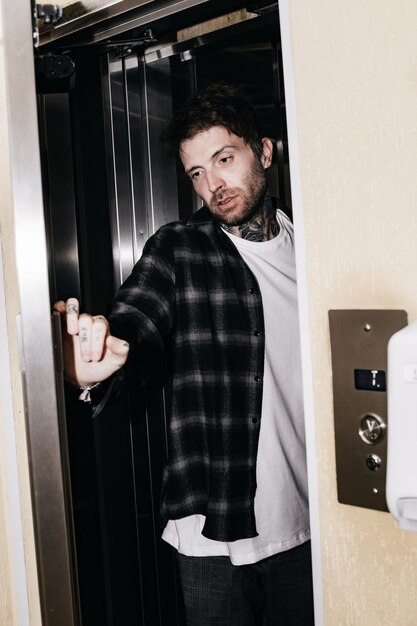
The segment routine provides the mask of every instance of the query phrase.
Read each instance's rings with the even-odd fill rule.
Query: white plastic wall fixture
[[[388,418],[387,445],[386,499],[389,511],[398,522],[401,528],[417,532],[417,320],[391,336],[388,345],[387,398],[388,401],[387,412]]]

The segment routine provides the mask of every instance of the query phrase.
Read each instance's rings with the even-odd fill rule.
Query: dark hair
[[[237,86],[220,83],[221,84],[212,84],[201,90],[190,99],[186,105],[174,115],[167,129],[165,137],[172,151],[177,153],[182,142],[193,137],[198,133],[214,126],[222,126],[232,133],[240,137],[251,146],[255,154],[260,157],[262,153],[262,144],[258,126],[258,122],[255,111],[250,102]]]

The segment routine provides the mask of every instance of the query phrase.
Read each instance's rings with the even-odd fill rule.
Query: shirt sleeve
[[[112,334],[129,342],[132,354],[146,365],[148,360],[163,353],[166,343],[171,341],[172,331],[174,323],[175,289],[175,269],[173,255],[173,244],[169,240],[165,229],[161,229],[147,241],[142,256],[133,268],[132,272],[120,288],[115,299],[115,303],[109,318]]]
[[[133,381],[137,384],[142,384],[150,378],[161,360],[162,355],[170,349],[175,315],[175,268],[172,242],[163,227],[147,241],[140,259],[134,267],[130,275],[122,285],[117,293],[114,305],[109,316],[111,334],[128,342],[130,347],[128,360],[123,368],[112,377],[105,386],[106,391],[101,390],[95,394],[97,400],[94,404],[94,414],[98,414],[107,403],[117,396]]]

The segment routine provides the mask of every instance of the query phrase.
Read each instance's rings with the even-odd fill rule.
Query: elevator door
[[[51,275],[54,287],[53,299],[79,296],[83,308],[93,313],[107,313],[114,293],[140,255],[146,239],[163,223],[190,215],[200,204],[174,158],[166,154],[160,137],[166,120],[197,88],[212,82],[226,81],[241,85],[256,107],[264,134],[273,139],[276,149],[269,180],[271,193],[291,208],[284,102],[277,12],[271,13],[196,37],[119,57],[113,51],[104,55],[92,47],[71,50],[77,70],[76,86],[70,94],[47,94],[40,98],[44,155],[44,175],[50,233]],[[160,482],[167,449],[167,423],[169,419],[169,386],[162,363],[159,374],[145,391],[134,389],[94,419],[69,389],[66,404],[75,532],[83,626],[134,626],[181,626],[184,622],[182,602],[173,550],[161,540],[158,515]]]

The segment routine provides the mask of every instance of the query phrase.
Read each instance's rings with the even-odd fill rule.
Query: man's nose
[[[206,174],[207,178],[208,186],[210,193],[214,193],[216,192],[224,186],[224,182],[223,179],[214,172],[210,172]]]

